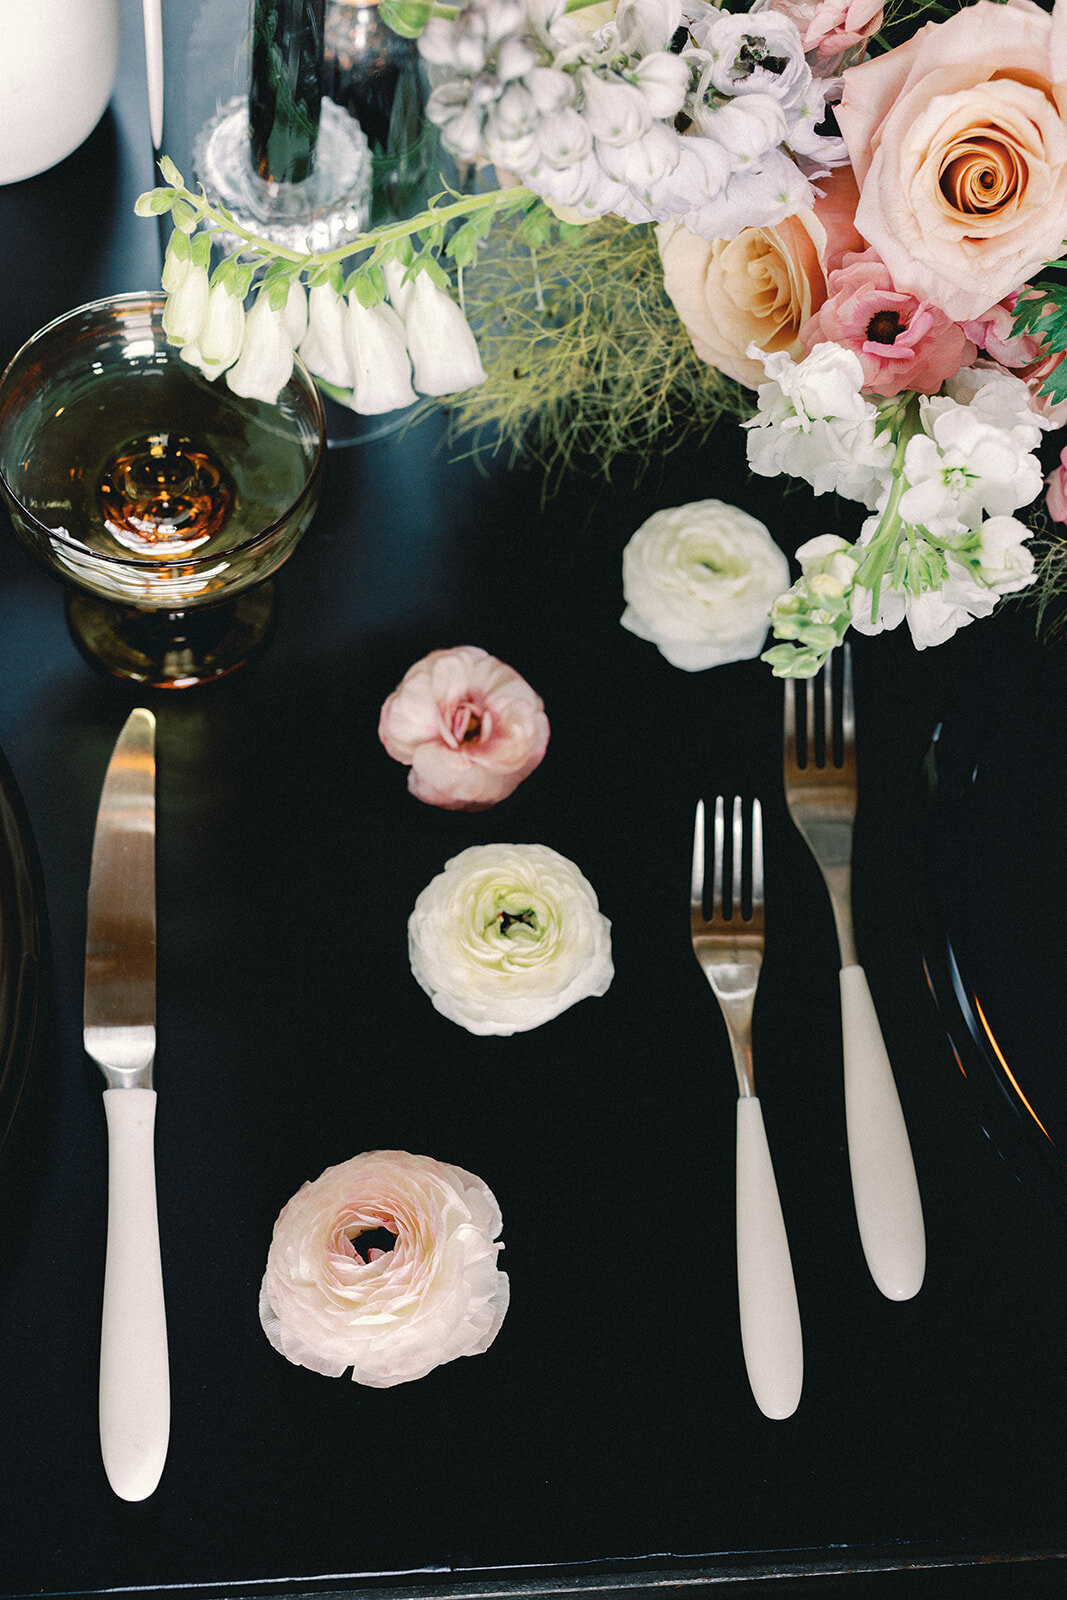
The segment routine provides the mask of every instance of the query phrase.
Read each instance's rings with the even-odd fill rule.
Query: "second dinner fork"
[[[786,686],[784,726],[784,783],[788,810],[821,870],[830,897],[839,946],[846,1128],[855,1210],[864,1254],[876,1285],[889,1298],[902,1301],[916,1295],[924,1279],[926,1250],[922,1210],[907,1129],[867,979],[856,953],[851,906],[851,865],[857,786],[851,652],[846,644],[836,693],[830,663],[806,686],[804,714],[799,711],[800,685]],[[840,714],[840,736],[835,740],[835,704]],[[804,730],[804,758],[800,757],[798,727]],[[821,699],[821,719],[814,715]]]
[[[732,867],[729,901],[725,870],[725,807],[721,795],[715,803],[710,913],[705,917],[705,820],[703,800],[696,807],[691,880],[691,933],[694,953],[720,1005],[728,1032],[739,1088],[736,1129],[736,1242],[739,1309],[743,1350],[752,1393],[765,1416],[781,1420],[793,1414],[799,1402],[803,1376],[802,1335],[789,1247],[759,1100],[755,1092],[751,1034],[753,1007],[762,963],[764,933],[762,819],[758,800],[753,802],[750,830],[745,834],[740,798],[732,802]],[[743,870],[746,841],[750,863],[749,914],[744,916],[742,904]]]

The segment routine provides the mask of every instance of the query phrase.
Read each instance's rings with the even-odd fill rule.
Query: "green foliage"
[[[1035,292],[1021,296],[1014,309],[1013,330],[1015,334],[1030,333],[1041,340],[1047,353],[1054,354],[1067,351],[1067,284],[1042,282],[1035,286]],[[1049,396],[1055,401],[1067,400],[1067,360],[1054,368],[1041,386],[1040,393]]]
[[[474,453],[506,451],[512,459],[529,458],[543,466],[548,489],[568,466],[609,475],[612,462],[623,455],[634,456],[636,474],[676,447],[705,437],[720,415],[743,413],[741,390],[700,361],[664,289],[653,228],[607,219],[582,227],[558,224],[542,206],[511,223],[497,222],[464,283],[464,307],[476,333],[487,382],[448,402],[454,435],[465,434]]]

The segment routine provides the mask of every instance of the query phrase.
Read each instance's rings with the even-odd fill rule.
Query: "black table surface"
[[[0,745],[21,792],[40,860],[48,970],[30,1082],[0,1173],[0,1594],[454,1594],[711,1586],[791,1593],[1021,1594],[1067,1588],[1063,1423],[1066,1392],[1063,1207],[1001,1151],[970,1096],[923,975],[925,758],[933,730],[1014,672],[1055,676],[1064,661],[1033,640],[1033,616],[1016,607],[921,655],[901,636],[855,642],[862,789],[855,862],[858,935],[912,1135],[928,1233],[927,1282],[914,1302],[890,1304],[867,1275],[853,1216],[844,1138],[835,943],[822,883],[783,807],[780,764],[781,687],[758,661],[684,674],[620,627],[622,545],[657,507],[715,494],[762,516],[786,546],[836,515],[827,503],[747,475],[737,428],[610,484],[577,474],[542,506],[538,474],[463,460],[434,419],[405,434],[333,453],[322,508],[278,582],[277,630],[259,660],[203,692],[145,693],[90,669],[67,636],[60,589],[3,528],[0,540]],[[115,734],[138,702],[158,716],[159,1015],[157,1173],[174,1401],[170,1453],[158,1491],[140,1506],[113,1497],[99,1459],[96,1392],[106,1201],[106,1142],[98,1076],[81,1052],[80,1019],[88,864],[99,788]],[[368,1148],[410,1148],[478,1172],[500,1198],[513,1304],[491,1351],[382,1392],[288,1365],[261,1334],[256,1300],[275,1214],[306,1177]],[[685,897],[694,800],[731,791],[762,796],[768,837],[768,944],[756,1015],[756,1068],[792,1247],[805,1340],[805,1392],[793,1419],[766,1421],[750,1398],[738,1336],[733,1221],[734,1080],[719,1013],[689,950]],[[616,974],[609,993],[513,1039],[476,1039],[438,1015],[409,973],[405,924],[416,895],[449,857],[473,842],[549,843],[582,867],[612,921]],[[123,89],[87,145],[52,172],[0,192],[2,359],[36,328],[80,301],[158,282],[156,227],[132,217],[132,198],[152,181],[132,9]],[[544,765],[496,810],[469,816],[421,806],[375,736],[380,702],[420,654],[455,643],[478,643],[522,671],[544,697],[554,731]]]

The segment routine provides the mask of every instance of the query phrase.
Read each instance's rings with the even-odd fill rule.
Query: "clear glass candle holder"
[[[168,343],[162,327],[164,294],[121,295],[79,307],[41,329],[19,350],[0,378],[0,488],[19,539],[68,588],[67,619],[80,650],[115,674],[158,687],[186,687],[219,677],[240,665],[267,637],[274,610],[272,575],[291,554],[318,506],[326,460],[324,412],[316,385],[301,362],[274,405],[233,395],[222,377],[209,381]]]

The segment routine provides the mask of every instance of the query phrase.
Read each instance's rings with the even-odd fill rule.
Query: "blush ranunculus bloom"
[[[746,228],[733,240],[705,240],[678,224],[657,228],[664,286],[690,336],[698,358],[751,389],[764,380],[763,366],[746,353],[752,343],[768,353],[783,351],[798,359],[803,353],[799,331],[826,297],[826,276],[848,251],[862,251],[863,242],[851,222],[859,195],[849,167],[837,168],[821,185],[826,191],[811,210],[805,208],[774,227]]]
[[[1013,0],[1007,5],[978,0],[944,22],[927,24],[896,49],[846,70],[837,117],[861,190],[855,226],[888,266],[894,285],[936,305],[957,322],[976,317],[1017,288],[1060,250],[1067,211],[1067,126],[1054,97],[1051,19],[1033,0]]]
[[[436,650],[411,667],[381,707],[378,733],[390,757],[409,766],[408,790],[420,800],[446,809],[476,811],[488,808],[505,798],[541,763],[551,733],[541,698],[518,672],[476,646]]]
[[[488,1350],[503,1321],[509,1301],[509,1279],[497,1266],[502,1214],[485,1182],[461,1168],[402,1151],[372,1151],[325,1170],[316,1181],[305,1183],[281,1211],[275,1224],[260,1296],[260,1319],[269,1341],[291,1362],[327,1376],[342,1376],[350,1367],[353,1381],[383,1389],[422,1377],[439,1364]],[[394,1236],[392,1249],[358,1249],[359,1236],[381,1229]]]
[[[1046,479],[1046,508],[1051,519],[1062,524],[1067,524],[1067,445],[1061,452],[1059,463]]]
[[[864,373],[863,392],[890,398],[906,390],[935,393],[943,381],[974,360],[977,349],[959,325],[934,306],[894,289],[889,271],[872,251],[846,257],[843,265],[828,276],[828,297],[801,331],[802,342],[808,353],[817,343],[831,341],[855,351]]]
[[[1014,311],[1021,295],[1012,293],[980,317],[964,324],[964,331],[992,362],[1008,369],[1025,382],[1030,392],[1033,407],[1055,427],[1063,426],[1067,419],[1067,400],[1058,402],[1040,392],[1045,381],[1067,357],[1063,351],[1048,352],[1043,341],[1032,333],[1016,334],[1013,330]],[[1031,292],[1024,288],[1022,296]]]
[[[626,604],[620,623],[636,636],[655,644],[667,661],[683,670],[696,671],[756,656],[762,648],[768,630],[771,603],[789,587],[789,564],[764,524],[738,508],[714,499],[655,512],[634,534],[623,551],[623,587]]]
[[[546,846],[527,844],[473,845],[448,861],[444,869],[420,892],[408,922],[409,956],[413,974],[441,1014],[477,1035],[508,1035],[537,1027],[584,998],[605,995],[613,976],[609,920],[600,912],[595,891],[573,862]]]
[[[822,75],[825,71],[824,63],[836,65],[842,58],[861,48],[882,27],[883,11],[881,0],[772,0],[770,8],[790,18],[799,29],[805,54],[816,53],[816,70]]]

